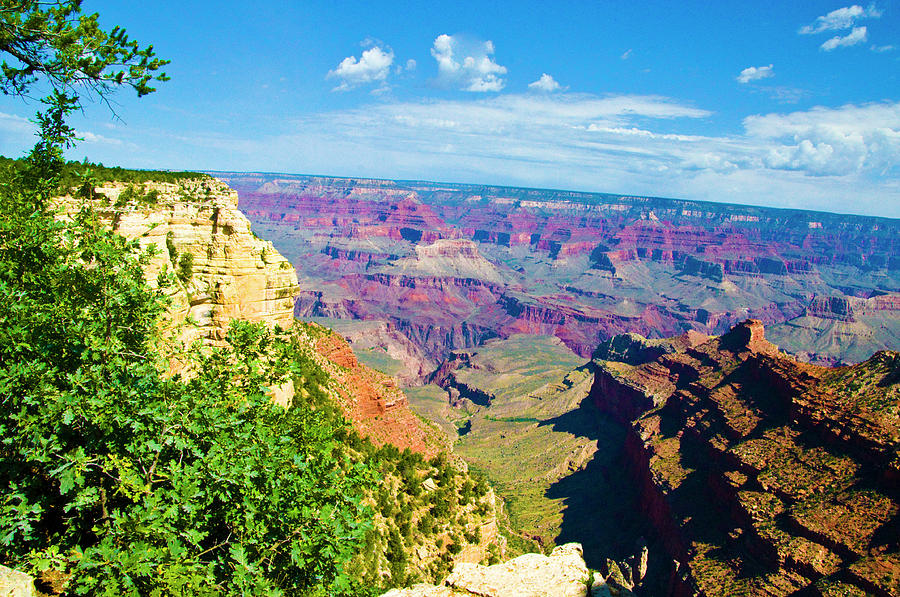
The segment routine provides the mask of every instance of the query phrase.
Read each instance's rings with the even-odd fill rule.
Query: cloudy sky
[[[141,101],[122,93],[115,97],[115,117],[106,106],[88,106],[75,122],[84,140],[70,156],[132,167],[263,171],[501,184],[676,197],[900,217],[900,0],[860,4],[837,2],[637,2],[629,1],[391,2],[194,0],[177,5],[149,0],[84,0],[85,10],[99,12],[107,27],[117,24],[170,60],[171,81]],[[37,105],[0,96],[0,153],[14,157],[33,144],[29,120]]]

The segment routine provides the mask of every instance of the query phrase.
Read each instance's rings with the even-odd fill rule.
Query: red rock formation
[[[325,333],[323,327],[323,333],[315,342],[315,351],[334,365],[329,372],[339,383],[340,402],[346,415],[357,431],[377,445],[392,444],[401,449],[407,448],[431,457],[447,449],[437,438],[436,434],[429,431],[410,409],[406,397],[391,377],[360,364],[352,350],[345,340],[335,333]]]
[[[784,323],[808,313],[834,313],[809,301],[816,295],[845,299],[899,291],[893,270],[900,269],[900,226],[892,220],[660,199],[532,189],[280,175],[226,175],[241,193],[241,207],[298,270],[306,288],[296,313],[383,321],[403,331],[437,363],[452,349],[469,347],[486,338],[524,332],[555,334],[577,353],[588,356],[598,342],[626,330],[660,338],[692,329],[705,333],[722,333],[749,316],[769,323]],[[894,333],[876,324],[865,329],[845,326],[824,357],[835,361],[853,349],[855,333],[875,334],[875,345],[889,346]],[[450,241],[467,241],[469,249],[449,255]],[[491,284],[469,296],[470,278]],[[829,338],[829,329],[812,326],[806,334]],[[821,355],[808,351],[804,358],[817,359]],[[419,283],[404,281],[411,277],[426,279]],[[361,282],[360,275],[379,275]]]
[[[766,340],[762,323],[748,320],[724,335],[704,342],[696,336],[651,343],[634,337],[612,340],[598,351],[595,383],[591,393],[596,405],[630,427],[624,446],[629,474],[641,490],[641,508],[652,522],[671,557],[681,563],[674,578],[676,594],[719,595],[859,594],[892,595],[900,593],[897,521],[900,514],[900,460],[897,455],[900,444],[900,353],[882,352],[856,366],[832,369],[795,362]]]

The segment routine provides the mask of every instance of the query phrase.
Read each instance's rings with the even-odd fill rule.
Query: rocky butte
[[[670,589],[673,595],[900,595],[900,491],[900,417],[900,353],[883,350],[860,364],[831,369],[796,361],[766,339],[762,322],[748,319],[719,338],[690,334],[668,340],[648,341],[634,335],[614,338],[600,346],[593,357],[597,370],[591,396],[598,407],[628,426],[624,444],[628,476],[638,485],[640,510],[652,523],[672,562]]]
[[[892,219],[640,197],[476,185],[243,173],[216,173],[238,190],[241,206],[258,234],[270,240],[298,271],[301,288],[295,307],[296,316],[368,321],[381,326],[377,340],[360,328],[341,330],[355,343],[392,354],[406,384],[418,382],[454,350],[478,346],[488,339],[521,333],[554,335],[586,359],[600,342],[625,331],[659,339],[685,333],[720,334],[749,316],[764,321],[773,340],[805,362],[828,364],[859,362],[878,350],[900,345],[900,223]]]

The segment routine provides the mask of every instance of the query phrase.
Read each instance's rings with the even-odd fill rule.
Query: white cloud
[[[739,83],[745,84],[751,81],[772,77],[774,76],[773,65],[771,64],[766,66],[744,68],[736,78]]]
[[[837,9],[823,16],[819,16],[812,24],[801,27],[799,34],[814,34],[826,31],[834,31],[847,29],[853,26],[857,20],[868,18],[876,19],[881,17],[883,13],[872,4],[865,9],[858,5],[854,5]]]
[[[747,117],[743,122],[749,136],[772,142],[764,158],[764,163],[768,168],[803,171],[812,175],[846,175],[864,173],[885,174],[900,167],[900,103],[878,103],[859,106],[848,105],[837,108],[818,107],[802,112]]]
[[[533,82],[528,84],[528,88],[535,90],[546,92],[551,92],[559,90],[561,87],[559,83],[550,75],[544,72],[539,79]]]
[[[19,134],[27,134],[35,131],[35,125],[27,119],[17,115],[0,112],[0,131],[4,131]]]
[[[844,47],[856,45],[867,41],[867,29],[864,25],[860,27],[856,27],[848,34],[844,36],[836,36],[829,39],[820,46],[823,51],[831,51],[839,47]]]
[[[337,68],[328,72],[327,77],[340,79],[340,84],[332,91],[347,91],[359,86],[375,82],[385,83],[394,57],[393,51],[389,48],[385,50],[377,45],[363,51],[359,59],[353,56],[348,56],[341,61]]]
[[[796,103],[809,94],[807,91],[799,88],[783,86],[760,86],[759,90],[778,102],[788,104]]]
[[[431,52],[438,64],[439,78],[453,84],[466,91],[477,92],[496,92],[502,90],[506,82],[501,76],[507,73],[506,67],[498,64],[493,60],[494,48],[492,41],[480,42],[472,41],[462,37],[442,34],[435,39]]]
[[[335,145],[329,135],[361,148],[353,154],[380,156],[381,161],[340,166],[353,174],[421,179],[423,171],[432,179],[650,194],[804,208],[900,215],[900,189],[884,181],[895,180],[900,168],[900,102],[758,115],[745,119],[743,133],[730,136],[708,136],[679,133],[686,121],[706,118],[710,112],[668,98],[624,95],[599,97],[581,94],[528,95],[504,95],[475,101],[422,101],[375,105],[316,118],[322,136],[314,143],[304,141],[297,146]],[[304,163],[304,171],[334,171],[325,166]],[[852,207],[840,202],[850,195],[860,200]]]
[[[622,54],[620,58],[623,60],[625,60],[629,59],[632,54],[632,49],[628,49]]]
[[[118,139],[108,137],[88,131],[77,130],[76,135],[82,142],[90,144],[98,143],[110,145],[122,145],[122,141]]]
[[[742,128],[730,135],[708,136],[695,133],[711,112],[676,99],[654,96],[522,93],[454,100],[376,101],[354,108],[314,114],[279,124],[278,133],[243,137],[190,131],[175,143],[171,138],[153,138],[153,147],[176,147],[191,159],[169,157],[164,161],[199,168],[305,172],[331,175],[468,182],[676,197],[900,217],[900,101],[755,115],[744,120]]]
[[[886,45],[878,46],[872,45],[871,50],[877,53],[882,53],[895,50],[897,48],[893,45]]]
[[[414,59],[408,59],[406,63],[406,70],[409,71],[415,70],[417,63]]]

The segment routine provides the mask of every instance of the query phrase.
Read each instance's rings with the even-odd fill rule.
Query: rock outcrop
[[[357,431],[376,445],[391,444],[401,449],[408,448],[430,458],[450,449],[440,432],[425,426],[409,407],[408,400],[393,378],[383,373],[361,364],[345,339],[328,329],[312,324],[311,341],[317,354],[321,357],[319,363],[337,383],[335,387],[337,402],[342,406],[345,416],[351,421]]]
[[[872,594],[885,596],[900,594],[900,549],[897,523],[900,512],[900,418],[900,354],[884,351],[855,366],[831,369],[796,362],[766,340],[761,322],[745,321],[721,337],[700,341],[686,337],[672,341],[665,351],[598,351],[597,372],[591,395],[597,406],[630,427],[625,440],[629,476],[639,485],[641,510],[650,520],[673,561],[672,588],[674,595],[707,595]],[[610,346],[641,344],[633,338],[611,341]]]
[[[34,578],[22,572],[0,565],[0,596],[5,597],[38,597],[41,595],[36,588]]]
[[[458,564],[441,585],[418,585],[405,589],[394,589],[381,597],[457,597],[461,596],[498,597],[603,597],[632,595],[633,582],[629,568],[629,579],[625,578],[619,566],[611,562],[607,574],[589,571],[584,561],[580,543],[571,543],[556,547],[549,556],[533,553],[523,555],[503,563],[487,566],[466,563]]]
[[[230,320],[236,318],[289,327],[293,321],[293,298],[299,290],[295,269],[269,242],[259,239],[250,231],[250,221],[239,211],[237,193],[223,183],[213,179],[203,178],[177,183],[145,183],[137,186],[120,183],[109,183],[95,189],[95,198],[87,203],[101,222],[128,239],[137,240],[144,249],[153,244],[158,252],[145,268],[147,281],[154,285],[159,275],[165,272],[175,273],[177,286],[173,291],[172,320],[176,325],[189,319],[197,325],[186,326],[180,339],[188,343],[198,339],[208,343],[219,343],[224,337]],[[84,199],[63,196],[58,201],[66,214],[79,209]]]

